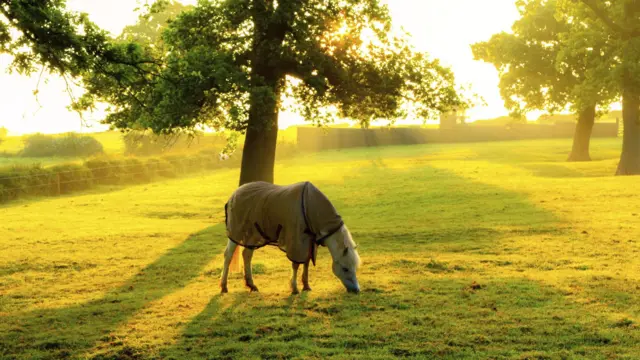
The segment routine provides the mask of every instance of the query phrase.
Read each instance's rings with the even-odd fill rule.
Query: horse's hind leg
[[[299,264],[294,262],[292,262],[292,269],[291,286],[291,290],[292,294],[297,294],[299,293],[297,285],[297,274],[299,266]]]
[[[253,292],[254,291],[258,292],[258,289],[253,282],[252,275],[251,266],[251,262],[253,253],[253,249],[245,248],[243,250],[244,271],[245,281],[246,286]]]
[[[227,284],[229,269],[230,264],[235,250],[238,245],[232,241],[228,239],[228,243],[224,255],[224,264],[220,284],[221,289],[221,293],[227,293],[228,291]]]
[[[302,275],[303,291],[310,291],[311,289],[309,285],[309,261],[305,262],[307,263],[304,263],[303,271]]]

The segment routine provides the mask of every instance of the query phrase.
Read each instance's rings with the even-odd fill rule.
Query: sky
[[[498,73],[492,65],[473,60],[470,44],[489,39],[492,34],[502,31],[509,31],[512,23],[519,17],[514,0],[493,0],[489,1],[467,0],[387,0],[392,17],[394,26],[403,28],[411,34],[413,43],[419,51],[425,51],[452,68],[459,83],[471,85],[472,90],[484,98],[486,106],[473,108],[467,114],[471,121],[507,115],[498,87]],[[38,86],[39,74],[28,77],[5,72],[11,59],[8,55],[0,55],[0,127],[4,126],[14,135],[37,132],[54,133],[70,131],[85,132],[107,130],[108,126],[97,124],[104,117],[103,113],[85,114],[84,121],[76,114],[66,109],[71,101],[63,80],[54,76],[45,76]],[[125,26],[136,22],[138,14],[133,11],[139,4],[140,0],[111,0],[107,1],[85,0],[68,0],[68,9],[88,13],[91,20],[116,36]],[[281,128],[302,123],[302,119],[295,114],[285,112],[280,114],[279,122]],[[188,4],[195,4],[196,0],[182,0]],[[39,92],[37,99],[32,93],[37,87]],[[79,96],[77,88],[72,96]]]

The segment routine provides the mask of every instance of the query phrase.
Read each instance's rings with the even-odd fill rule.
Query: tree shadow
[[[0,355],[19,358],[67,358],[77,356],[90,349],[99,341],[110,342],[110,333],[150,302],[161,298],[185,286],[193,279],[198,276],[215,255],[223,250],[226,245],[223,223],[203,230],[190,236],[178,246],[172,249],[116,289],[110,291],[100,299],[65,308],[55,309],[36,310],[26,313],[11,314],[3,319],[7,324],[11,324],[10,331],[0,336]]]
[[[526,194],[471,180],[444,169],[427,166],[409,169],[388,167],[383,169],[373,166],[363,169],[347,178],[340,184],[318,184],[340,211],[355,240],[364,251],[407,252],[422,250],[434,246],[454,252],[479,251],[495,244],[496,240],[512,236],[555,234],[563,232],[565,220],[551,211],[533,203]],[[368,183],[366,179],[375,179],[375,184]]]
[[[377,283],[374,275],[384,271],[386,277],[394,266],[406,266],[404,262],[385,257],[387,253],[421,255],[435,248],[442,252],[489,253],[500,239],[515,236],[564,232],[558,226],[563,221],[551,212],[535,205],[523,194],[470,180],[448,171],[427,166],[417,169],[399,169],[374,162],[345,178],[343,183],[317,182],[319,186],[336,205],[359,245],[361,255],[376,254],[379,267],[362,279],[363,291],[359,297],[347,294],[339,286],[331,293],[307,293],[285,298],[267,294],[256,296],[236,293],[226,309],[220,304],[231,300],[215,297],[203,312],[188,324],[177,344],[160,352],[164,359],[206,358],[230,359],[241,358],[322,358],[335,356],[364,358],[413,356],[434,357],[470,351],[465,343],[461,350],[446,342],[447,333],[456,331],[451,325],[429,333],[431,337],[417,334],[421,328],[446,321],[426,320],[424,315],[431,311],[444,311],[446,300],[452,297],[468,308],[467,299],[456,299],[468,284],[460,278],[461,269],[454,269],[451,273],[432,268],[440,264],[424,264],[425,276],[406,280],[399,272],[397,283]],[[434,348],[411,342],[418,338],[427,343],[440,342]],[[508,294],[496,293],[494,297],[517,296],[517,288]],[[469,327],[466,341],[473,342],[474,329]],[[429,279],[435,270],[444,280]],[[480,329],[483,320],[479,314],[475,324]],[[484,307],[479,313],[493,311]],[[414,268],[397,270],[416,272]],[[429,187],[428,183],[438,183],[436,187]],[[424,191],[415,191],[423,184]],[[460,309],[460,316],[465,317],[464,310]]]
[[[259,296],[235,295],[230,304],[223,310],[221,296],[214,297],[207,308],[187,326],[180,340],[173,346],[161,351],[162,359],[313,358],[334,357],[356,359],[411,357],[418,358],[497,358],[528,354],[527,358],[600,357],[612,351],[622,356],[635,354],[640,335],[630,329],[621,328],[604,314],[585,315],[586,307],[567,299],[562,291],[529,279],[501,277],[475,281],[472,273],[467,279],[453,276],[423,278],[414,276],[394,286],[373,280],[365,282],[361,295],[347,294],[341,291],[310,295],[306,294],[278,299]]]
[[[531,171],[533,176],[537,177],[557,179],[595,178],[608,177],[614,177],[615,165],[616,164],[610,163],[596,169],[588,167],[594,162],[588,163],[581,163],[581,164],[565,162],[566,163],[531,163],[518,165],[520,168]]]

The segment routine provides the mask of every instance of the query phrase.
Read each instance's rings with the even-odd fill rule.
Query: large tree
[[[623,110],[623,147],[617,171],[617,175],[640,175],[640,0],[601,1],[597,0],[564,0],[563,11],[567,12],[578,21],[597,21],[604,35],[609,37],[615,45],[609,50],[614,68],[608,75],[608,79],[618,85],[622,94]],[[578,41],[579,34],[574,38]]]
[[[86,108],[96,101],[106,101],[114,106],[105,121],[118,128],[150,129],[157,133],[191,130],[202,125],[246,132],[241,171],[240,184],[259,180],[273,182],[278,116],[285,90],[298,101],[300,113],[308,120],[320,124],[329,121],[335,116],[357,120],[364,124],[379,118],[394,119],[406,115],[406,105],[413,104],[414,113],[422,117],[432,117],[455,106],[463,108],[466,104],[454,87],[454,78],[451,71],[410,46],[406,37],[390,36],[391,20],[386,8],[376,0],[201,0],[196,7],[179,15],[162,34],[165,49],[159,58],[161,64],[135,68],[114,64],[104,64],[97,70],[85,75],[84,85],[88,91],[77,108]],[[157,56],[158,52],[148,48],[137,56],[149,53]]]
[[[577,123],[572,148],[568,161],[590,161],[589,147],[590,139],[598,108],[605,109],[613,102],[617,94],[617,86],[605,80],[611,70],[607,38],[590,23],[571,21],[569,14],[557,11],[557,2],[553,0],[518,0],[516,4],[521,16],[513,25],[511,34],[504,32],[493,35],[489,41],[477,43],[471,46],[475,59],[491,63],[496,67],[500,75],[500,90],[506,106],[516,117],[532,110],[544,110],[552,113],[569,109],[577,115]],[[577,33],[582,35],[582,41],[577,41]]]

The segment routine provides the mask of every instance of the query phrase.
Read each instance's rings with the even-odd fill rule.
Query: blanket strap
[[[263,238],[272,243],[278,241],[282,228],[283,228],[281,224],[279,224],[276,231],[276,235],[275,239],[270,238],[261,228],[257,222],[254,224],[257,230]]]
[[[334,229],[324,236],[319,239],[315,240],[315,243],[318,245],[324,245],[324,240],[325,240],[329,237],[334,234],[338,231],[343,227],[344,223],[345,222],[341,221],[339,226]]]
[[[313,236],[313,240],[310,246],[309,257],[313,262],[315,267],[315,260],[313,256],[314,251],[317,246],[324,246],[324,241],[329,237],[334,234],[338,231],[344,226],[344,222],[342,220],[337,227],[324,236],[318,239],[317,237],[318,235],[311,230],[307,216],[305,205],[305,196],[306,192],[309,182],[306,182],[302,191],[301,208],[305,224],[305,228],[304,233]]]

